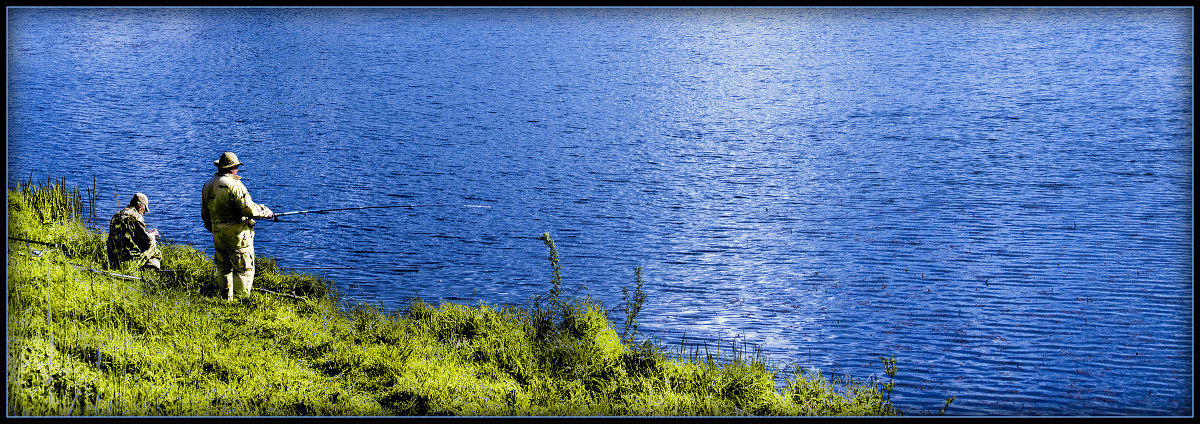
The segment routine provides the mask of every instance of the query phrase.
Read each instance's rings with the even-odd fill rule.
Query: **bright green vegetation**
[[[399,313],[386,313],[364,304],[350,304],[324,277],[285,272],[268,259],[259,258],[255,286],[275,292],[305,296],[305,300],[259,292],[229,303],[219,298],[210,255],[187,245],[164,245],[164,267],[180,272],[154,273],[129,268],[108,271],[142,279],[116,277],[84,269],[104,270],[104,235],[79,221],[79,194],[54,183],[45,188],[24,184],[8,192],[8,236],[58,244],[51,246],[8,240],[7,412],[11,415],[485,415],[897,415],[880,383],[832,382],[818,375],[798,374],[778,389],[775,370],[760,355],[734,351],[731,359],[716,359],[702,345],[660,349],[651,342],[634,343],[632,334],[621,337],[598,301],[561,296],[556,250],[548,234],[543,236],[555,270],[551,294],[519,307],[431,305],[417,299]],[[637,332],[633,319],[644,299],[639,268],[635,290],[625,290],[625,332]]]

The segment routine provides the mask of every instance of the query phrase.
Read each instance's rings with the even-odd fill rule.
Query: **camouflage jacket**
[[[137,259],[143,260],[156,249],[156,241],[147,231],[143,216],[134,206],[128,206],[112,216],[110,221],[108,237],[106,242],[107,254],[110,265],[116,267],[122,262]]]
[[[273,214],[268,207],[253,202],[245,186],[239,181],[242,177],[227,173],[218,173],[203,186],[202,193],[202,206],[201,215],[206,229],[213,234],[214,246],[219,249],[238,249],[253,246],[254,230],[254,218],[265,218]]]

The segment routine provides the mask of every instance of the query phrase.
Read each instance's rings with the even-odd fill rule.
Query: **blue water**
[[[561,254],[565,287],[617,306],[638,265],[644,267],[647,301],[639,318],[644,335],[664,342],[757,344],[774,364],[860,379],[885,376],[878,356],[895,356],[900,370],[892,400],[909,415],[935,411],[952,395],[951,415],[1189,415],[1193,414],[1192,155],[1192,10],[1182,9],[79,9],[8,8],[8,181],[64,177],[82,187],[99,187],[101,222],[140,190],[152,199],[147,222],[171,240],[212,249],[199,218],[199,193],[221,151],[234,151],[246,163],[241,172],[254,198],[278,212],[391,204],[475,204],[491,208],[378,209],[296,217],[258,224],[257,251],[287,267],[354,267],[324,271],[356,298],[395,308],[417,296],[433,302],[516,304],[549,291],[550,267],[540,234],[552,233]]]

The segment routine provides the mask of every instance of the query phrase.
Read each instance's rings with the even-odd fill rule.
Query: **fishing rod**
[[[12,240],[21,241],[28,243],[32,243],[50,246],[54,247],[58,247],[58,244],[39,241],[21,238],[9,236],[8,239]]]
[[[72,263],[67,263],[76,268],[95,273],[125,279],[141,281],[142,278],[135,276],[126,275],[90,268],[78,264]]]
[[[280,213],[274,216],[279,217],[288,215],[316,213],[321,213],[337,211],[357,210],[366,209],[395,208],[437,207],[456,207],[479,208],[491,208],[491,206],[485,205],[468,205],[446,204],[429,204],[425,205],[394,205],[372,206],[356,207],[315,210],[305,210]]]
[[[131,280],[142,281],[141,277],[116,273],[90,268],[73,263],[68,263],[74,267],[83,270],[99,274],[106,275],[113,277]],[[292,294],[280,293],[256,287],[252,289],[275,295],[292,298],[300,300],[307,300],[307,297],[303,296],[299,296]],[[157,272],[181,272],[181,270],[157,270]]]

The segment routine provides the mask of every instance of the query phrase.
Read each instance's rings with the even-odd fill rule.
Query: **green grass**
[[[11,415],[59,416],[362,415],[657,415],[661,416],[794,415],[897,415],[880,384],[825,380],[822,376],[797,373],[780,390],[775,383],[781,371],[767,365],[762,355],[731,349],[721,360],[701,344],[667,348],[619,334],[600,303],[588,298],[562,297],[556,250],[547,233],[542,239],[550,249],[554,276],[551,294],[523,306],[491,307],[413,301],[400,312],[383,312],[367,304],[351,304],[322,276],[284,272],[269,259],[260,258],[254,287],[307,297],[301,300],[258,292],[232,303],[219,298],[211,257],[189,245],[165,244],[163,267],[181,271],[161,274],[129,268],[109,271],[141,278],[137,280],[114,277],[82,269],[104,270],[104,234],[86,227],[79,219],[79,194],[56,183],[47,188],[25,184],[8,191],[8,236],[58,244],[54,247],[8,240],[7,414]],[[626,333],[643,297],[627,304]]]

